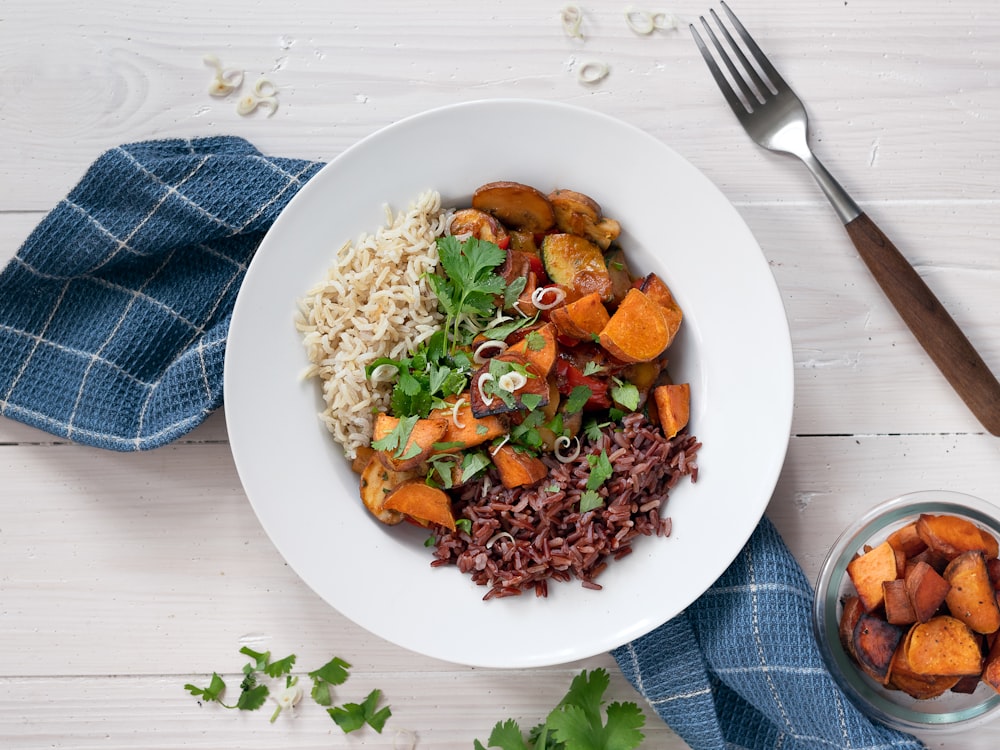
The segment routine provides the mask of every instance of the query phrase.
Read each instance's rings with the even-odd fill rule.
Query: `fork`
[[[728,52],[704,16],[699,19],[719,58],[730,75],[728,80],[694,24],[689,24],[689,29],[711,73],[737,118],[753,141],[766,149],[793,155],[804,163],[844,224],[847,233],[870,271],[904,321],[952,386],[991,435],[1000,436],[1000,384],[956,323],[912,266],[815,156],[808,143],[808,119],[803,103],[777,71],[726,3],[720,3],[755,64],[756,69],[714,10],[709,11],[732,53]]]

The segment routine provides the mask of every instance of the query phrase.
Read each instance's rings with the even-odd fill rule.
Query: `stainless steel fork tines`
[[[711,42],[711,50],[693,24],[688,26],[712,75],[737,118],[752,139],[763,148],[796,156],[805,164],[836,211],[853,243],[874,277],[901,317],[958,394],[991,434],[1000,436],[1000,384],[954,321],[919,275],[893,244],[861,209],[816,157],[808,144],[808,120],[805,107],[725,2],[720,3],[739,40],[734,37],[713,9],[710,13],[719,34],[703,15],[700,19],[705,34]]]

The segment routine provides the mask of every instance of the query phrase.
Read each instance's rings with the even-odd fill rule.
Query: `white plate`
[[[647,633],[684,609],[711,585],[737,555],[764,512],[783,464],[791,422],[793,382],[789,331],[779,293],[759,246],[734,208],[700,172],[660,141],[618,120],[577,107],[529,100],[492,100],[449,106],[400,121],[359,142],[320,171],[293,199],[266,236],[248,270],[234,311],[225,366],[225,403],[231,447],[244,488],[266,532],[292,568],[326,601],[365,629],[407,649],[452,662],[485,667],[528,667],[565,663],[609,650]],[[370,517],[358,498],[358,480],[316,414],[322,409],[319,383],[299,378],[308,362],[293,320],[297,299],[323,276],[340,244],[382,224],[385,204],[402,211],[425,189],[439,190],[445,205],[466,205],[476,186],[499,179],[524,182],[545,191],[561,186],[589,194],[624,227],[621,242],[635,271],[660,273],[686,313],[682,331],[671,349],[670,369],[674,379],[692,383],[691,429],[702,442],[698,483],[682,480],[671,494],[666,514],[674,521],[669,539],[638,538],[632,555],[610,565],[600,578],[604,591],[585,590],[577,582],[552,585],[547,600],[528,595],[483,602],[485,591],[452,566],[431,569],[425,532],[407,525],[386,527]]]

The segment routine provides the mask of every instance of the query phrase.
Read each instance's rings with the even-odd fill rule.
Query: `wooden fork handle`
[[[1000,384],[973,346],[916,271],[892,243],[865,213],[844,224],[847,232],[872,274],[907,325],[952,386],[991,435],[1000,436]]]

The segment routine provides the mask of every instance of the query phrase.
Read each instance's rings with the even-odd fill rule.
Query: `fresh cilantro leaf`
[[[519,317],[493,325],[487,327],[481,331],[482,335],[491,340],[504,340],[513,332],[532,324],[537,320],[537,315],[531,318],[523,318]]]
[[[462,481],[467,482],[485,470],[491,463],[490,459],[483,453],[478,451],[465,454],[462,460]]]
[[[451,235],[437,239],[437,243],[440,265],[447,277],[447,281],[438,276],[430,276],[430,283],[446,316],[445,328],[451,332],[452,348],[465,341],[460,329],[462,323],[469,316],[487,317],[495,310],[494,297],[505,293],[507,286],[503,278],[493,272],[506,259],[506,253],[495,244],[472,237],[463,242]]]
[[[244,666],[243,671],[245,675],[255,671],[264,671],[270,659],[270,652],[258,652],[248,647],[242,647],[239,652],[250,657],[255,661]]]
[[[465,518],[460,518],[455,521],[456,528],[468,534],[471,534],[472,527],[472,523],[471,519]]]
[[[609,419],[615,422],[620,422],[624,418],[625,414],[622,410],[615,408],[610,408],[608,412]]]
[[[535,411],[541,403],[543,399],[541,395],[533,393],[526,393],[521,395],[520,400],[523,406],[530,411]]]
[[[581,411],[587,402],[592,397],[593,393],[589,386],[578,385],[573,388],[566,402],[565,411],[570,414]]]
[[[361,728],[366,724],[372,727],[377,733],[381,733],[387,720],[391,715],[391,711],[388,706],[376,711],[376,707],[381,697],[381,691],[375,688],[361,704],[353,703],[348,703],[328,709],[328,713],[331,717],[346,734]]]
[[[637,387],[632,383],[615,379],[614,384],[611,389],[611,396],[614,401],[630,412],[634,411],[638,408],[640,395]]]
[[[603,428],[609,424],[607,423],[600,423],[595,419],[590,419],[583,426],[583,430],[588,439],[594,442],[598,441],[601,437]]]
[[[531,331],[525,335],[526,348],[530,351],[540,351],[546,347],[546,340],[544,336],[537,331]]]
[[[527,284],[527,278],[520,277],[513,280],[507,287],[504,293],[504,309],[510,309],[517,301]]]
[[[599,455],[589,455],[587,459],[590,466],[590,473],[586,485],[586,489],[591,490],[597,490],[613,473],[613,468],[606,451],[603,449]]]
[[[585,366],[583,371],[583,375],[588,376],[593,375],[600,372],[604,370],[603,366],[594,361],[588,361]]]
[[[549,714],[544,722],[532,728],[526,742],[517,723],[512,719],[496,723],[489,738],[488,747],[503,750],[632,750],[639,747],[644,737],[638,730],[645,724],[645,716],[635,703],[613,703],[607,707],[607,724],[602,717],[603,696],[609,684],[607,671],[599,668],[589,673],[585,670],[574,679],[566,695]],[[487,746],[476,740],[474,746],[475,750],[487,750]]]
[[[270,691],[267,685],[257,683],[256,672],[252,671],[246,674],[241,684],[241,693],[237,701],[236,708],[247,711],[259,709],[264,703]]]
[[[264,671],[269,677],[276,678],[290,673],[297,657],[293,654],[278,661],[271,662],[265,665]]]
[[[184,688],[190,692],[193,696],[201,698],[209,702],[217,702],[222,703],[221,696],[224,692],[226,687],[225,683],[218,673],[213,672],[210,683],[207,687],[200,688],[192,684],[185,684]]]
[[[427,548],[433,547],[436,543],[436,538],[432,535],[427,538],[423,541],[423,546]],[[322,705],[329,705],[328,703]]]
[[[526,744],[521,730],[516,721],[509,719],[495,725],[488,739],[488,747],[504,750],[532,750],[531,746]],[[484,746],[477,739],[474,746],[475,750],[485,750]]]
[[[580,512],[584,513],[604,505],[604,499],[594,490],[586,490],[581,494],[580,501]]]
[[[335,657],[319,668],[307,674],[313,681],[311,696],[319,705],[328,706],[332,704],[332,699],[330,691],[331,686],[336,686],[344,683],[349,676],[348,669],[352,666],[338,657]]]

